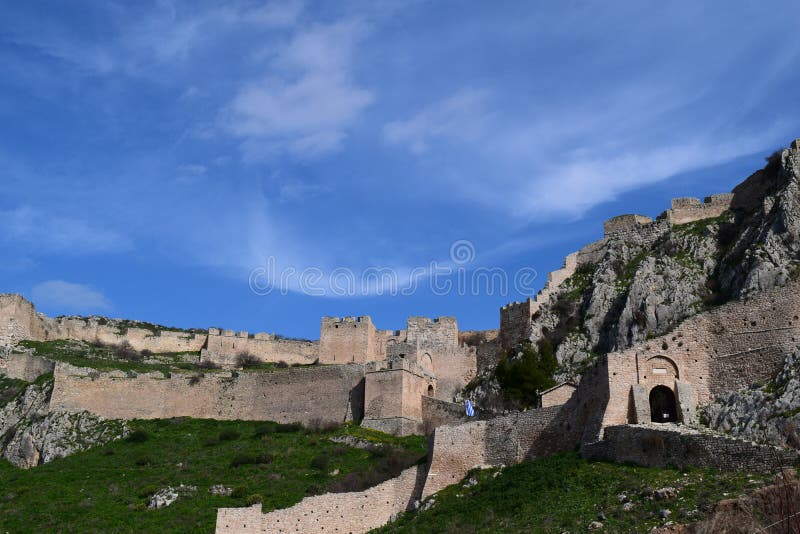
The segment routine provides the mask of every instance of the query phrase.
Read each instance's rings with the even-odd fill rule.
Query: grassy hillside
[[[646,468],[583,460],[575,453],[564,453],[500,470],[476,471],[466,478],[478,481],[474,486],[464,482],[448,487],[434,497],[435,503],[429,510],[403,514],[398,521],[376,532],[397,533],[554,532],[586,532],[590,523],[598,520],[600,512],[606,517],[602,520],[605,532],[647,532],[654,526],[664,524],[658,513],[663,509],[670,510],[669,521],[690,522],[703,518],[708,507],[722,499],[735,497],[766,482],[767,477],[748,474],[695,469],[685,470]],[[677,494],[664,499],[658,498],[653,491],[666,487],[678,488]],[[622,493],[631,501],[630,510],[625,510],[620,498]]]
[[[421,437],[395,438],[349,426],[342,429],[311,432],[292,425],[258,422],[180,419],[130,422],[137,431],[129,438],[27,470],[20,470],[3,461],[0,465],[0,530],[4,532],[42,531],[63,532],[213,532],[217,507],[244,506],[261,500],[265,510],[291,506],[307,495],[336,487],[345,490],[362,483],[374,483],[377,475],[387,478],[424,457],[426,445]],[[159,488],[196,485],[197,491],[166,508],[150,510],[146,506],[150,496]],[[378,443],[371,451],[333,443],[329,437],[347,434]],[[212,496],[208,489],[217,483],[235,489],[232,496]]]

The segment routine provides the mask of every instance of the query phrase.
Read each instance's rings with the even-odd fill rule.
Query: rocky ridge
[[[87,413],[49,412],[49,402],[53,387],[52,380],[43,380],[30,385],[20,394],[0,409],[0,455],[18,467],[28,468],[124,437],[129,431],[125,421],[109,420]]]
[[[774,380],[762,386],[742,391],[728,393],[718,398],[712,403],[699,409],[700,420],[711,429],[750,440],[785,447],[800,449],[800,348],[786,358],[784,367]]]
[[[731,208],[720,216],[684,224],[669,224],[666,211],[639,236],[628,233],[611,235],[582,249],[576,272],[558,286],[550,289],[532,319],[530,342],[535,346],[545,342],[554,349],[559,364],[554,381],[578,381],[583,370],[599,355],[629,348],[650,338],[667,333],[688,317],[714,306],[782,285],[800,274],[800,151],[795,142],[791,148],[778,151],[767,159],[767,165],[734,188]],[[465,392],[481,407],[497,411],[509,407],[508,399],[503,399],[492,370],[485,370]],[[508,356],[512,360],[521,355],[520,349],[513,349]]]

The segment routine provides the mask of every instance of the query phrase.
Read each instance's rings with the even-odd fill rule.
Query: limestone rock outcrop
[[[49,402],[53,387],[52,380],[43,383],[30,385],[18,396],[0,409],[0,454],[10,462],[18,467],[29,468],[123,437],[129,432],[125,421],[109,420],[87,413],[49,412]]]
[[[710,428],[736,436],[778,446],[800,449],[800,348],[787,357],[784,368],[772,382],[757,388],[728,393],[701,409],[701,418]]]

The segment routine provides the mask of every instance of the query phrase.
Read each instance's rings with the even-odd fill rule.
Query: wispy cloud
[[[249,159],[262,159],[277,152],[287,152],[295,155],[315,156],[339,149],[347,134],[347,130],[374,99],[372,92],[359,86],[353,79],[353,58],[357,45],[367,31],[364,22],[349,20],[326,25],[317,25],[298,32],[287,45],[275,53],[270,62],[267,74],[258,80],[246,83],[241,89],[226,110],[224,121],[226,129],[243,140],[244,154]]]
[[[75,254],[122,252],[131,249],[133,245],[130,239],[116,231],[75,217],[57,215],[34,207],[24,205],[8,211],[0,211],[0,226],[3,230],[0,241],[21,243],[29,253],[45,251],[61,253],[70,255]]]
[[[30,290],[32,298],[36,305],[53,310],[58,313],[97,313],[106,311],[111,309],[111,303],[103,293],[86,285],[58,280],[50,280],[39,283]]]
[[[441,101],[424,108],[407,119],[390,122],[384,126],[383,133],[386,140],[392,144],[405,145],[414,153],[421,154],[428,150],[432,141],[445,139],[451,141],[475,142],[484,136],[489,114],[485,106],[488,94],[486,90],[464,89]]]

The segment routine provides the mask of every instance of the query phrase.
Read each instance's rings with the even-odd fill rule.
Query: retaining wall
[[[663,467],[671,465],[681,468],[688,466],[738,471],[762,472],[775,471],[783,467],[794,465],[799,459],[798,452],[759,445],[740,439],[668,425],[661,428],[649,425],[622,425],[606,427],[603,440],[583,447],[581,453],[585,458],[602,459],[618,462],[627,462],[649,467]]]
[[[416,466],[403,471],[399,476],[362,492],[336,493],[307,497],[293,507],[262,514],[261,504],[246,508],[219,508],[217,515],[216,532],[230,534],[259,533],[294,533],[303,534],[318,532],[363,533],[384,525],[389,522],[393,515],[408,509],[418,497],[425,472],[425,466]]]
[[[133,418],[148,419],[184,416],[198,418],[258,420],[307,423],[314,419],[339,422],[363,417],[363,367],[359,365],[331,366],[283,370],[272,372],[252,371],[230,372],[182,373],[174,372],[167,376],[159,372],[139,374],[119,371],[100,372],[59,362],[55,368],[55,382],[50,408],[74,412],[86,410],[97,415],[109,418]]]

